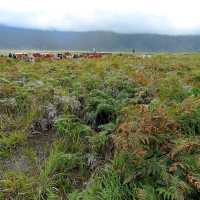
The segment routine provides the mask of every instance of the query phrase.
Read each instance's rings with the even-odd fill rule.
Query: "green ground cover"
[[[83,59],[52,61],[41,61],[33,63],[13,60],[6,57],[0,57],[0,199],[28,200],[37,199],[44,200],[48,199],[95,200],[124,200],[128,199],[139,200],[193,200],[200,199],[200,54],[156,54],[149,58],[143,58],[132,55],[111,55],[95,60]]]

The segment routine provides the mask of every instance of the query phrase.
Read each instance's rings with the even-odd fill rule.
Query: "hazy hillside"
[[[60,49],[83,50],[90,50],[94,48],[98,50],[113,51],[124,50],[122,51],[129,50],[133,48],[139,51],[200,51],[200,36],[174,36],[151,34],[122,34],[110,32],[101,31],[85,32],[71,32],[51,31],[47,31],[28,29],[16,28],[0,25],[0,49]]]

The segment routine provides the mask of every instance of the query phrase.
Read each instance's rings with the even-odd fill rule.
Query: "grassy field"
[[[110,55],[97,60],[75,60],[43,61],[32,63],[13,60],[4,56],[0,57],[0,199],[15,200],[30,200],[34,199],[47,200],[61,199],[80,200],[181,200],[200,200],[200,54],[156,54],[149,58],[140,58],[133,55]]]

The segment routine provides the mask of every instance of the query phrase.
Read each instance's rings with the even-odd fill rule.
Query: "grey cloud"
[[[85,31],[102,30],[106,30],[118,32],[123,33],[148,33],[171,34],[198,34],[200,31],[199,27],[194,30],[178,30],[172,26],[169,20],[165,17],[160,16],[148,15],[138,13],[130,15],[123,15],[115,14],[114,12],[110,13],[100,11],[95,14],[95,16],[93,19],[88,21],[76,16],[66,15],[58,25],[57,21],[52,19],[52,23],[46,27],[42,26],[43,25],[38,25],[35,19],[38,17],[38,13],[31,13],[25,14],[2,12],[0,14],[0,23],[8,25],[23,27],[33,28],[48,29],[71,31]]]

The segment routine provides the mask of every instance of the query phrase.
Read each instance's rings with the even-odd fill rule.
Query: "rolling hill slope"
[[[130,50],[134,48],[138,51],[152,51],[156,52],[163,51],[177,52],[192,51],[200,51],[200,36],[196,35],[186,36],[175,36],[152,34],[123,34],[106,31],[77,32],[71,32],[43,30],[17,28],[0,25],[0,49],[59,49],[82,50],[90,50],[94,48],[101,51],[126,51]]]

